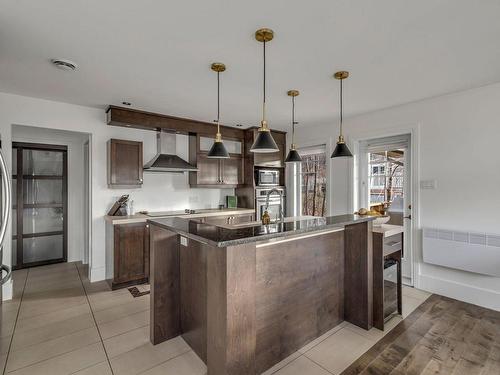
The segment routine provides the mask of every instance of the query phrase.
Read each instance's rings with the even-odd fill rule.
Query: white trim
[[[89,267],[89,280],[92,282],[101,281],[106,279],[106,267],[92,268]]]
[[[419,288],[430,292],[456,299],[498,311],[500,311],[500,292],[488,289],[475,287],[470,285],[432,276],[421,274],[419,278]]]

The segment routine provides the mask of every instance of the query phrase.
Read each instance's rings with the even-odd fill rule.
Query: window
[[[369,182],[370,206],[380,203],[390,204],[394,198],[403,196],[404,158],[404,150],[396,150],[376,152],[369,153]]]
[[[326,147],[324,145],[316,147],[301,149],[299,152],[302,158],[300,174],[301,184],[302,215],[315,216],[324,216],[326,212],[326,181],[327,177],[326,168]]]

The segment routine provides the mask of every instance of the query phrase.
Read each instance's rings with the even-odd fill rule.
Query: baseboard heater
[[[496,235],[446,230],[431,228],[423,228],[423,258],[424,262],[456,269],[487,275],[500,277],[500,236]]]

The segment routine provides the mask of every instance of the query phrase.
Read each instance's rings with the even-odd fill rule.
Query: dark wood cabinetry
[[[110,139],[107,144],[108,152],[108,187],[137,187],[142,185],[143,181],[143,146],[142,142],[114,139]]]
[[[114,261],[112,287],[114,289],[131,285],[143,283],[148,281],[149,273],[149,224],[143,223],[119,224],[114,226],[113,230],[114,234]]]
[[[403,234],[400,233],[387,237],[382,233],[373,232],[373,326],[381,330],[384,330],[385,321],[390,313],[395,312],[402,314],[402,287],[401,264],[401,260],[403,248]],[[395,283],[385,280],[384,273],[384,263],[388,260],[394,260],[397,264],[397,282]],[[397,298],[391,298],[388,294],[394,295],[394,293],[389,293],[393,287],[397,288],[396,293]],[[389,314],[386,313],[389,309]]]
[[[231,143],[232,148],[229,149],[230,159],[216,159],[208,157],[208,147],[213,140],[207,136],[199,134],[190,136],[190,153],[189,162],[196,165],[199,171],[189,173],[189,182],[191,187],[213,187],[217,188],[226,187],[235,187],[244,184],[244,161],[242,153],[243,143],[241,139],[229,139],[224,142],[227,144]]]

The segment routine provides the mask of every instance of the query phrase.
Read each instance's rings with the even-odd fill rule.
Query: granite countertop
[[[136,213],[138,214],[127,216],[113,216],[105,215],[104,219],[112,224],[124,224],[144,222],[149,219],[165,218],[170,217],[181,217],[189,219],[212,216],[240,215],[243,214],[254,214],[256,210],[245,208],[228,208],[220,209],[216,208],[214,209],[199,209],[193,214],[187,214],[183,211],[173,211],[151,212],[150,214],[155,216],[150,216],[146,214]]]
[[[248,226],[239,226],[235,225],[232,229],[225,226],[221,226],[201,223],[195,220],[190,220],[189,218],[179,217],[148,219],[148,223],[170,230],[188,238],[209,244],[216,247],[225,247],[283,237],[292,236],[303,233],[328,230],[328,229],[341,228],[347,225],[370,221],[374,219],[373,217],[354,215],[353,214],[336,216],[307,218],[305,219],[299,218],[295,220],[282,223],[276,223],[268,225],[255,224]]]

